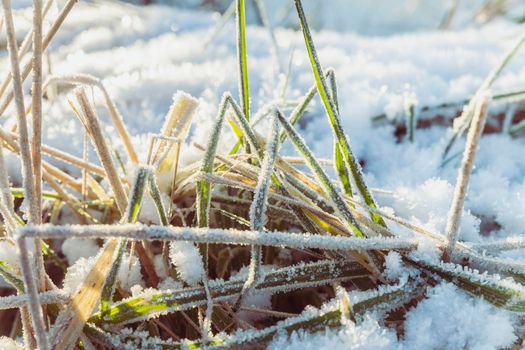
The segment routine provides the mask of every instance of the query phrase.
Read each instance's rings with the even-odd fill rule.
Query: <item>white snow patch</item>
[[[10,338],[2,336],[1,338],[0,336],[0,349],[5,350],[22,350],[25,348],[20,344],[18,343],[14,340]]]
[[[162,279],[167,277],[167,272],[165,268],[162,254],[154,255],[153,262],[156,274]]]
[[[167,278],[160,282],[158,286],[159,289],[162,290],[176,290],[181,289],[183,288],[183,284],[181,282],[177,281],[170,277],[167,277]]]
[[[142,279],[141,266],[138,257],[135,255],[132,256],[130,261],[129,254],[125,254],[122,259],[122,261],[117,274],[117,279],[121,287],[126,290],[130,290],[131,287],[135,285],[143,285],[144,283]]]
[[[19,268],[19,259],[17,249],[14,243],[10,242],[6,240],[0,240],[0,260],[8,264],[11,268],[15,269],[15,270]]]
[[[190,285],[195,285],[202,281],[202,279],[205,273],[203,263],[203,259],[197,247],[193,243],[185,242],[171,242],[170,245],[170,254],[169,254],[171,262],[175,265],[178,275],[182,280]]]
[[[458,290],[453,284],[444,283],[431,290],[427,299],[420,302],[416,308],[408,312],[405,324],[406,328],[405,338],[403,343],[407,349],[434,349],[447,350],[464,349],[483,350],[498,349],[510,346],[516,339],[513,330],[513,324],[508,313],[500,309],[495,308],[483,300],[473,298]]]
[[[302,331],[295,332],[289,337],[286,335],[282,335],[272,341],[267,349],[274,350],[330,350],[339,349],[362,350],[385,350],[402,349],[399,345],[394,331],[381,327],[376,320],[366,314],[363,321],[358,326],[351,322],[346,323],[338,330],[328,330],[314,334],[309,334]]]
[[[89,258],[80,258],[72,265],[68,267],[63,283],[64,290],[73,293],[84,280],[88,273],[90,272],[96,261],[96,256],[93,256]]]
[[[95,240],[87,239],[71,238],[67,238],[62,244],[62,251],[64,255],[65,255],[69,265],[73,265],[75,262],[81,258],[88,258],[97,254],[100,248]]]
[[[453,191],[452,185],[443,179],[432,178],[427,180],[422,184],[415,187],[402,187],[396,190],[392,205],[396,210],[397,215],[411,220],[414,223],[422,226],[435,233],[443,233],[445,229],[448,213],[451,203]],[[470,214],[468,211],[464,211],[461,221],[460,232],[461,239],[469,241],[479,241],[479,219]]]
[[[404,268],[402,263],[401,256],[398,252],[390,251],[385,258],[385,268],[384,273],[389,280],[395,280],[399,278],[403,273]]]

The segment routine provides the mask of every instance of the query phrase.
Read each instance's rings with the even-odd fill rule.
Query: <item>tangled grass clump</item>
[[[521,262],[503,260],[484,253],[524,246],[523,240],[518,239],[473,247],[457,241],[457,228],[490,98],[485,91],[524,40],[521,40],[471,101],[463,121],[471,124],[446,234],[439,235],[379,209],[341,125],[335,71],[322,69],[300,0],[294,1],[316,83],[285,118],[286,103],[272,102],[257,113],[251,113],[244,0],[236,0],[240,103],[229,93],[224,95],[207,145],[192,145],[203,151],[202,160],[179,167],[179,154],[184,147],[198,102],[186,93],[177,93],[160,134],[150,136],[147,159],[140,161],[118,109],[100,80],[86,75],[50,77],[42,84],[41,55],[77,0],[68,0],[45,37],[41,32],[41,23],[51,2],[35,1],[34,29],[26,37],[34,42],[32,63],[20,70],[20,59],[29,51],[25,40],[19,50],[15,39],[10,2],[3,0],[12,69],[4,81],[12,82],[12,92],[0,91],[4,113],[14,98],[18,122],[16,130],[0,129],[0,212],[2,216],[4,241],[18,248],[19,264],[0,261],[0,273],[19,295],[0,297],[0,310],[19,309],[25,347],[42,349],[97,348],[220,348],[264,346],[276,333],[303,330],[310,332],[361,322],[364,313],[373,311],[387,319],[402,320],[404,311],[423,297],[428,287],[446,279],[469,293],[517,314],[525,312],[524,266]],[[42,91],[57,81],[78,86],[68,97],[72,109],[85,128],[87,151],[89,139],[97,152],[100,165],[41,144]],[[334,160],[317,159],[295,127],[315,95],[319,94],[334,135]],[[88,261],[75,289],[59,288],[67,268],[59,253],[53,251],[53,241],[68,238],[96,239],[101,246],[97,255]],[[134,177],[126,178],[123,157],[109,148],[95,106],[86,93],[86,85],[100,88],[106,108],[125,146]],[[22,190],[10,187],[3,157],[3,148],[20,156],[24,178]],[[412,272],[394,281],[384,273],[385,255],[395,251]],[[413,253],[423,240],[432,240],[444,256],[441,263],[428,261]],[[229,153],[218,154],[218,142],[226,120],[238,138]],[[76,179],[40,158],[43,153],[82,169],[82,178]],[[121,272],[129,276],[136,265],[147,289],[128,288]],[[74,212],[78,225],[62,225],[59,218],[62,202]],[[22,83],[33,72],[32,107],[25,108]],[[268,135],[260,135],[253,127],[262,117],[272,120]],[[301,158],[283,157],[279,149],[288,139]],[[413,236],[400,236],[389,228],[389,222],[404,226]],[[254,298],[271,299],[271,306],[252,305]],[[13,197],[23,197],[27,204],[27,219],[20,214],[25,210]],[[325,165],[334,166],[338,179],[330,179]],[[414,137],[415,122],[412,108],[410,139]],[[10,331],[14,339],[21,334],[15,325]],[[31,138],[28,129],[28,116],[33,118]],[[41,177],[48,186],[42,191]],[[101,185],[103,181],[109,184],[109,191]]]

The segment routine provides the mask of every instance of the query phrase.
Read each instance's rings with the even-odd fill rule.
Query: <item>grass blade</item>
[[[328,87],[310,32],[302,5],[301,0],[294,0],[301,25],[302,30],[310,62],[315,79],[318,91],[330,121],[330,123],[336,139],[340,146],[345,160],[350,168],[353,177],[360,194],[368,205],[373,208],[377,207],[371,193],[368,189],[364,180],[361,168],[352,151],[347,137],[344,133],[337,110],[337,107],[333,99],[329,97]],[[372,217],[375,222],[385,226],[385,222],[379,215],[372,213]]]
[[[457,140],[469,126],[472,120],[475,108],[476,101],[475,100],[480,93],[490,88],[506,66],[519,50],[525,41],[525,32],[517,40],[515,43],[503,57],[499,63],[489,74],[485,79],[474,96],[464,108],[462,114],[454,120],[453,127],[453,134],[446,146],[442,156],[442,161],[446,160],[448,154]]]
[[[278,113],[278,117],[292,143],[293,143],[297,150],[304,158],[326,193],[334,204],[336,209],[354,234],[359,237],[364,237],[362,231],[359,227],[359,225],[353,216],[347,204],[336,190],[325,172],[317,160],[308,147],[290,123],[286,120],[282,114]]]
[[[139,167],[136,177],[130,192],[130,199],[124,219],[126,223],[134,223],[138,217],[142,203],[143,197],[145,190],[146,183],[149,177],[149,168]],[[122,263],[125,248],[127,245],[127,240],[120,238],[115,259],[109,271],[105,281],[101,295],[101,311],[104,315],[109,308],[115,290],[118,272]]]
[[[275,111],[269,134],[269,138],[267,144],[260,174],[258,180],[256,189],[249,213],[251,230],[257,231],[263,233],[267,218],[266,213],[268,201],[268,192],[270,187],[275,161],[278,154],[279,130],[278,126],[277,111]],[[240,296],[237,302],[236,309],[241,306],[244,300],[245,296],[250,294],[253,287],[259,280],[261,276],[262,252],[262,247],[259,245],[253,245],[251,248],[251,254],[248,277]]]
[[[250,97],[248,73],[247,55],[246,32],[245,0],[235,0],[237,5],[236,17],[237,27],[237,51],[239,71],[239,90],[242,110],[246,119],[250,120]]]
[[[166,291],[161,291],[126,299],[112,307],[104,319],[100,313],[95,314],[89,321],[97,325],[102,324],[121,325],[155,317],[162,314],[190,309],[207,303],[204,287],[197,287],[178,290]],[[348,280],[369,273],[357,264],[340,261],[326,260],[320,262],[298,265],[291,268],[278,269],[267,273],[261,281],[256,285],[254,293],[274,293],[285,292],[309,286],[315,286],[338,281]],[[215,302],[235,299],[241,291],[244,284],[243,279],[232,279],[226,282],[221,280],[209,281],[210,291]],[[295,283],[290,283],[291,279]]]
[[[446,233],[448,240],[448,244],[443,253],[443,260],[450,261],[450,256],[455,246],[458,239],[459,227],[470,178],[474,164],[476,153],[481,135],[485,124],[490,98],[490,97],[485,91],[475,99],[475,113],[468,133],[462,162],[459,170],[451,206],[448,214],[446,228]]]

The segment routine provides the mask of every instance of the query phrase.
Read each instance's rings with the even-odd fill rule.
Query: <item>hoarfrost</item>
[[[205,274],[202,257],[197,247],[193,243],[185,242],[170,242],[170,260],[175,266],[180,278],[190,285],[195,285],[202,281]]]
[[[267,349],[274,350],[326,350],[341,349],[364,350],[386,350],[403,349],[398,342],[394,331],[380,326],[377,321],[370,316],[366,316],[361,324],[356,325],[352,322],[345,322],[340,329],[332,330],[327,330],[314,334],[309,334],[302,331],[295,332],[290,336],[286,335],[282,335],[273,340]]]
[[[130,259],[129,254],[125,254],[120,265],[119,270],[117,275],[117,279],[121,287],[125,290],[130,290],[131,287],[135,285],[143,285],[144,283],[142,279],[141,266],[138,258],[134,254],[131,258],[131,262]]]
[[[384,272],[387,278],[391,280],[395,280],[399,278],[403,273],[403,267],[401,258],[400,254],[394,251],[390,251],[385,258],[385,267],[386,267]]]

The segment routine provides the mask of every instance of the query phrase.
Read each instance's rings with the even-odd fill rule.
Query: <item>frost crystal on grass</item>
[[[400,277],[403,273],[403,268],[401,255],[395,251],[391,251],[386,255],[385,260],[385,270],[384,272],[387,278],[391,280],[394,280]]]
[[[84,280],[87,275],[93,266],[96,260],[96,256],[88,258],[79,258],[74,264],[69,267],[63,282],[63,289],[73,293]]]
[[[278,120],[275,114],[272,120],[272,125],[270,130],[270,134],[266,148],[261,170],[255,191],[254,199],[249,212],[251,227],[252,230],[260,231],[263,230],[266,220],[266,211],[268,196],[268,191],[270,186],[273,169],[278,149],[278,141],[279,129],[277,124]],[[280,113],[276,111],[275,113]]]
[[[205,274],[202,257],[197,247],[193,243],[183,242],[170,242],[170,260],[176,268],[180,278],[187,283],[194,286],[201,282]]]
[[[141,266],[139,260],[136,256],[132,256],[130,261],[129,255],[125,254],[123,257],[119,270],[117,274],[117,280],[122,288],[125,290],[130,290],[131,287],[135,285],[143,285],[144,283],[142,277],[141,270]]]
[[[405,7],[383,0],[381,6],[372,6],[374,21],[366,21],[366,33],[310,32],[305,18],[315,12],[314,25],[327,24],[326,17],[340,15],[344,20],[327,23],[354,28],[369,7],[354,1],[305,1],[295,0],[304,33],[297,33],[297,21],[276,31],[283,55],[291,55],[289,70],[278,88],[266,30],[248,25],[259,13],[265,26],[275,21],[284,5],[267,2],[270,18],[266,18],[261,0],[245,19],[244,0],[232,1],[230,15],[238,8],[240,82],[236,81],[234,37],[225,33],[210,42],[206,52],[201,51],[202,37],[214,19],[210,14],[166,6],[137,7],[112,1],[96,7],[89,2],[67,0],[64,8],[43,18],[50,28],[42,44],[50,48],[48,69],[65,75],[50,77],[44,102],[44,176],[43,218],[53,224],[34,226],[23,222],[32,202],[20,187],[20,149],[28,147],[12,117],[11,71],[5,71],[0,82],[0,146],[8,152],[5,167],[0,159],[1,212],[7,237],[0,244],[0,274],[19,294],[0,298],[0,309],[19,309],[26,348],[45,347],[46,328],[66,348],[81,344],[85,348],[252,348],[266,346],[277,333],[289,333],[270,345],[274,348],[471,349],[513,348],[524,331],[518,320],[525,311],[525,299],[522,227],[525,219],[523,137],[523,89],[505,90],[523,84],[525,56],[517,55],[503,72],[504,61],[485,81],[501,76],[493,87],[495,92],[464,209],[456,211],[462,222],[451,261],[461,264],[441,264],[443,237],[458,157],[439,167],[440,158],[453,118],[479,85],[520,25],[509,21],[523,16],[505,1],[504,16],[486,6],[458,4],[447,17],[457,18],[447,31],[434,31],[445,2],[409,6],[414,18],[428,31],[398,34],[399,28],[384,27],[389,36],[369,38],[377,29],[376,19],[385,14],[395,22]],[[283,144],[272,168],[267,153],[273,142],[264,143],[273,108],[289,115],[289,128],[305,138],[291,138],[300,148],[300,157],[289,157],[290,145]],[[34,34],[27,17],[32,0],[13,0],[22,82],[31,75],[30,48]],[[248,261],[247,246],[265,246],[265,262],[280,266],[262,273],[239,311],[235,307],[247,278],[233,272]],[[65,90],[70,84],[87,86],[81,116],[102,155],[102,164],[83,145],[83,127],[72,120]],[[43,249],[48,283],[39,286],[24,246],[35,238],[47,240]],[[113,249],[84,279],[94,260],[80,257],[96,254],[103,240],[118,243],[119,260],[115,261]],[[141,166],[133,147],[142,150],[145,133],[155,133],[157,147],[146,150],[147,168]],[[343,286],[350,289],[318,309],[304,304],[321,303]],[[20,243],[23,272],[10,245],[11,234]],[[413,103],[402,106],[406,90],[418,96],[417,121]],[[291,52],[292,47],[302,46],[304,40],[310,64]],[[49,42],[75,3],[80,11],[73,11],[52,46]],[[491,22],[481,26],[462,22],[474,14]],[[38,103],[25,109],[26,119],[40,115]],[[242,97],[237,102],[227,90],[239,83]],[[337,69],[340,92],[336,90],[335,70],[322,68],[319,58]],[[37,100],[42,96],[26,84],[23,94]],[[142,171],[140,192],[135,184],[133,168]],[[217,122],[212,126],[217,103],[224,92]],[[376,210],[372,192],[388,209]],[[82,318],[67,330],[67,316]],[[33,335],[27,304],[37,321]],[[197,99],[176,90],[183,89],[198,97],[199,113],[195,113]],[[402,120],[403,108],[408,110],[407,134]],[[128,203],[126,196],[133,198],[126,218],[121,217]],[[366,187],[360,163],[374,188]],[[225,119],[230,128],[218,142]],[[56,1],[45,0],[44,16]],[[318,92],[323,104],[311,103]],[[135,193],[147,191],[142,203]],[[0,348],[14,345],[2,338]],[[68,269],[65,283],[59,269]],[[41,159],[36,146],[31,157]],[[101,78],[74,73],[87,71]],[[101,279],[112,266],[111,278]],[[112,293],[99,293],[105,284]],[[206,321],[198,318],[207,307]],[[18,325],[10,331],[19,338]],[[403,17],[403,29],[412,23]],[[37,336],[42,346],[30,343]],[[288,136],[282,132],[279,147]],[[91,94],[88,86],[101,88]],[[207,281],[216,274],[224,278]],[[40,321],[41,309],[47,325]],[[39,130],[38,122],[28,129]],[[220,332],[208,337],[209,330]]]
[[[341,327],[333,329],[325,329],[318,333],[311,334],[305,331],[295,331],[291,335],[283,334],[272,341],[269,345],[268,350],[278,350],[282,349],[291,350],[320,350],[338,349],[361,350],[390,350],[399,348],[396,335],[394,331],[380,326],[377,320],[367,315],[361,323],[357,325],[352,322],[344,323]]]

